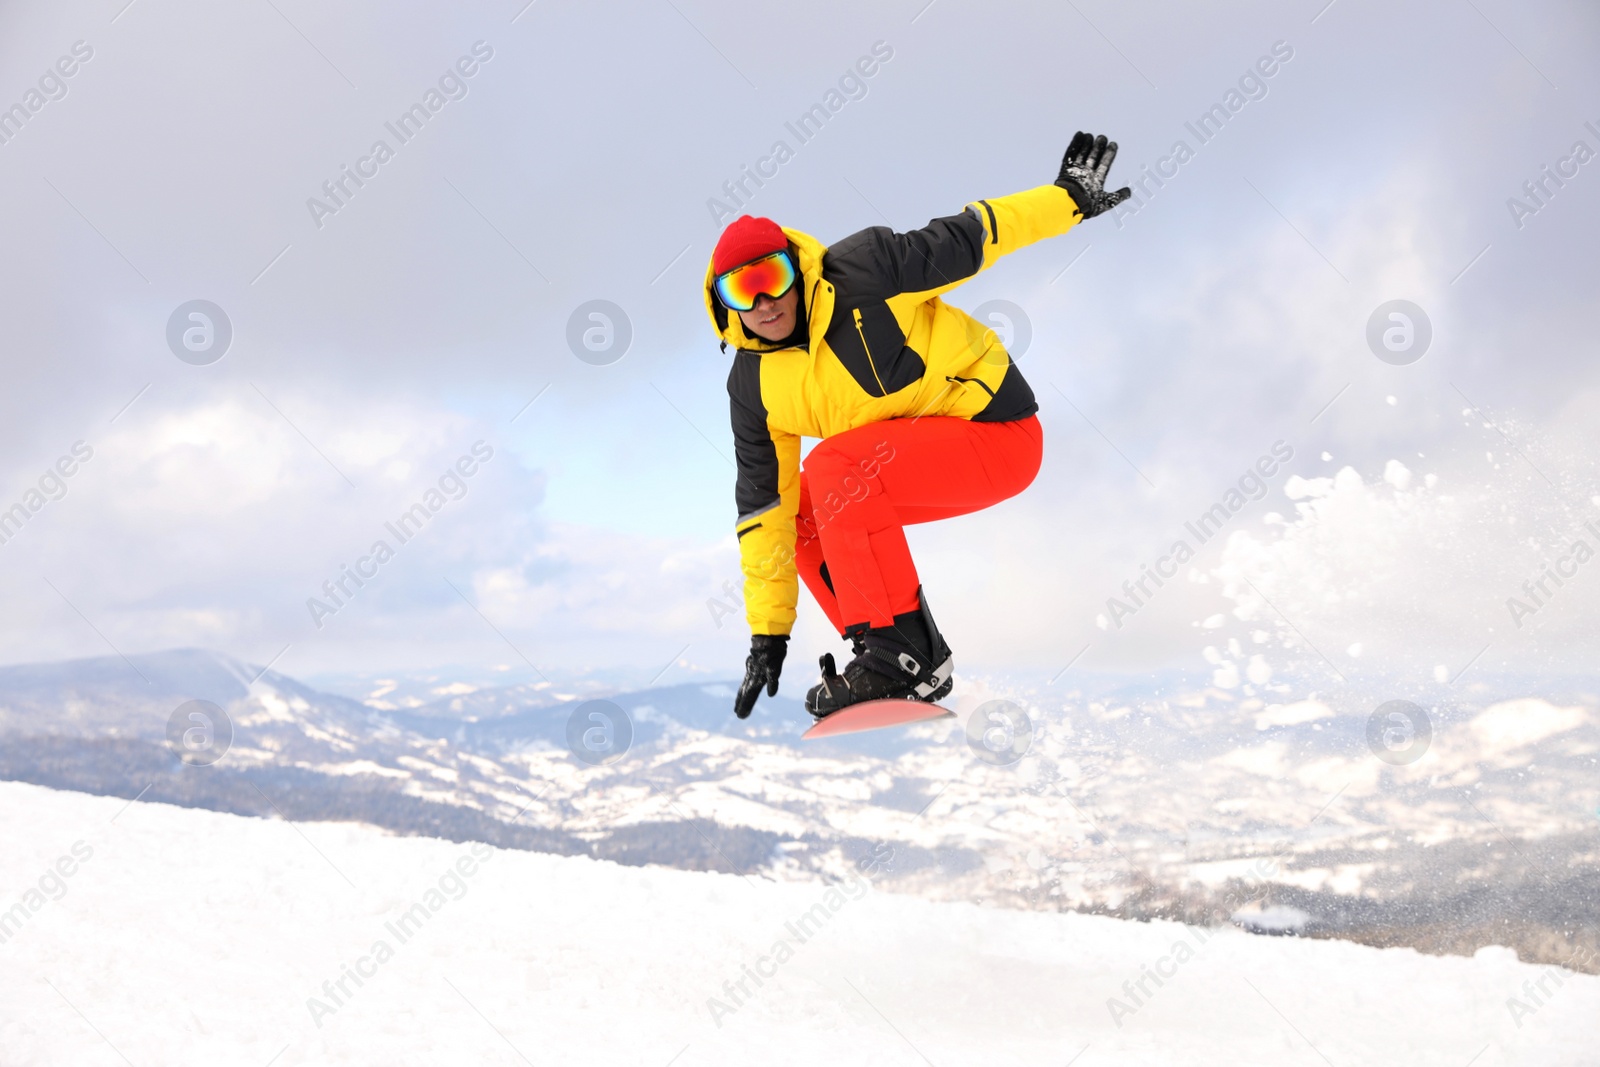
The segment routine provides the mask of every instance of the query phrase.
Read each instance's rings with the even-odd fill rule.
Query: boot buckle
[[[914,687],[914,691],[919,698],[927,699],[946,683],[953,672],[953,656],[951,656],[931,672],[930,680],[926,682],[920,682]]]

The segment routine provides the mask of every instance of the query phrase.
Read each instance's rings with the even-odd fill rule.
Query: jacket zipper
[[[865,336],[861,310],[857,307],[853,312],[854,323],[875,378],[880,389],[880,396],[887,396],[888,392],[877,371],[873,357]]]
[[[960,383],[976,383],[987,392],[992,400],[996,394],[987,384],[980,379],[974,378],[965,378],[957,376],[951,376],[947,375],[945,380]]]

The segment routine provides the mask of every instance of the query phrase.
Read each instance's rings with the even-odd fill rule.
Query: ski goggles
[[[716,276],[714,283],[716,294],[725,307],[735,311],[748,311],[754,308],[759,297],[763,295],[776,299],[787,293],[795,284],[797,276],[794,262],[786,251],[777,251]]]

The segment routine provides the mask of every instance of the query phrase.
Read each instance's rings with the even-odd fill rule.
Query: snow
[[[1258,906],[1240,910],[1232,916],[1233,921],[1241,924],[1250,929],[1270,933],[1284,933],[1299,930],[1305,927],[1312,917],[1305,911],[1288,906],[1278,905],[1264,907]]]
[[[1558,707],[1538,698],[1525,698],[1495,704],[1474,718],[1469,725],[1486,753],[1504,753],[1529,746],[1556,734],[1568,731],[1584,724],[1588,715],[1583,707]]]
[[[892,846],[880,846],[879,862],[831,887],[600,862],[389,835],[364,826],[269,821],[0,782],[0,903],[13,926],[0,932],[0,1058],[7,1064],[584,1064],[1046,1064],[1263,1064],[1592,1064],[1600,979],[1520,964],[1507,949],[1484,949],[1473,958],[1424,956],[1413,951],[1078,915],[1011,911],[888,895],[870,881],[894,863]]]
[[[1257,713],[1254,720],[1255,728],[1260,731],[1276,726],[1289,726],[1333,717],[1335,713],[1328,705],[1318,700],[1309,699],[1283,704],[1270,704],[1262,711]]]
[[[346,776],[361,775],[372,775],[405,779],[410,777],[408,773],[380,765],[370,760],[361,759],[341,764],[297,764],[320,773]]]
[[[1219,765],[1237,768],[1251,774],[1272,778],[1282,778],[1289,768],[1285,758],[1288,746],[1281,742],[1269,742],[1255,747],[1237,749],[1225,755],[1216,761]]]
[[[1379,471],[1343,466],[1330,477],[1288,476],[1281,488],[1294,513],[1280,523],[1231,531],[1218,564],[1208,571],[1232,605],[1227,626],[1206,634],[1213,643],[1255,628],[1269,631],[1264,653],[1278,678],[1326,676],[1324,654],[1345,647],[1351,656],[1376,661],[1374,670],[1395,678],[1429,677],[1451,685],[1469,665],[1480,679],[1505,663],[1543,662],[1593,645],[1587,625],[1600,601],[1600,586],[1581,569],[1569,573],[1571,547],[1594,538],[1567,502],[1574,487],[1550,484],[1530,467],[1483,486],[1468,478],[1442,482],[1437,474],[1388,458]],[[1487,660],[1476,659],[1492,644]]]

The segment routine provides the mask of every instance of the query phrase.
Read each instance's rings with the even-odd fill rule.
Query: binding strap
[[[869,644],[866,650],[867,654],[887,666],[890,670],[879,670],[891,677],[909,676],[915,680],[913,691],[918,698],[926,700],[943,685],[953,672],[953,656],[947,656],[941,664],[934,666],[904,651],[892,650],[881,645]]]

